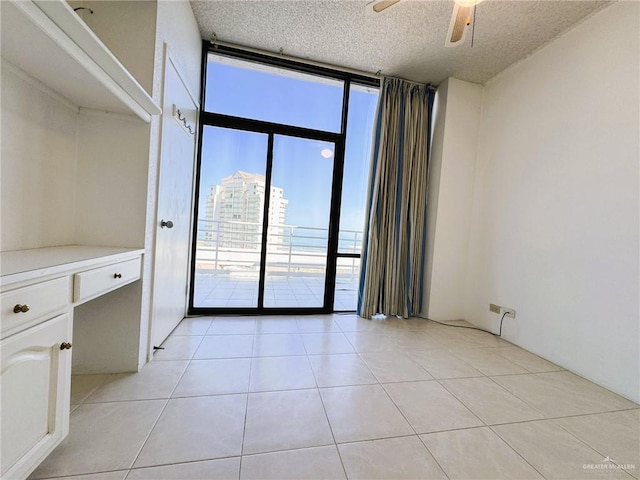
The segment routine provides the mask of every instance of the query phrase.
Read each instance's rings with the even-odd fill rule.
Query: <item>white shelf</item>
[[[151,116],[161,114],[161,109],[117,59],[64,0],[1,0],[0,4],[1,12],[1,41],[2,57],[78,107],[122,114],[134,114],[149,123]]]
[[[79,270],[85,267],[95,267],[102,263],[110,263],[126,260],[137,257],[144,253],[144,249],[74,245],[72,246],[64,246],[12,251],[0,252],[0,285],[7,285],[63,273],[69,270]]]

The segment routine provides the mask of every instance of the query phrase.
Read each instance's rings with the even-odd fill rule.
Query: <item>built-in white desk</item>
[[[142,249],[83,246],[64,246],[0,253],[0,304],[1,312],[0,335],[1,372],[0,381],[1,401],[2,478],[25,478],[69,432],[70,385],[73,345],[76,340],[83,344],[84,358],[92,358],[94,348],[100,365],[91,365],[92,369],[111,370],[103,351],[112,351],[115,360],[119,346],[128,344],[120,336],[124,330],[120,328],[105,329],[101,331],[86,330],[74,340],[74,311],[108,294],[135,282],[141,278]],[[87,312],[84,317],[105,315],[99,307]]]

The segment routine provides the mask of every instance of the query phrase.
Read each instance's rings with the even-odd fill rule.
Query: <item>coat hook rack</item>
[[[173,116],[181,127],[190,135],[195,135],[195,129],[193,125],[189,123],[186,117],[182,113],[175,103],[173,106]]]
[[[90,14],[94,14],[94,11],[91,9],[87,7],[77,7],[73,9],[75,13],[76,12],[80,10],[88,10]]]

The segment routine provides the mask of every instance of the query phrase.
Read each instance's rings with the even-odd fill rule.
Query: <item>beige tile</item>
[[[405,330],[418,331],[423,330],[427,328],[431,322],[425,319],[416,317],[408,318],[399,318],[390,316],[383,320],[377,320],[382,325],[388,330]]]
[[[586,443],[604,457],[609,457],[620,466],[636,466],[627,470],[631,474],[637,478],[640,472],[640,409],[556,419],[553,421]]]
[[[216,335],[239,334],[253,334],[255,329],[255,319],[244,317],[237,317],[235,318],[217,318],[213,320],[207,332],[207,335]]]
[[[355,351],[350,343],[344,335],[345,334],[339,333],[327,333],[305,334],[301,335],[304,345],[306,351],[308,355],[323,354],[355,353]]]
[[[103,374],[93,374],[89,375],[72,375],[71,380],[71,404],[72,406],[81,404],[92,393],[109,377],[109,375]]]
[[[413,430],[380,385],[359,386],[326,388],[320,390],[324,404],[335,439],[338,443],[414,434]]]
[[[140,372],[129,374],[113,374],[84,401],[87,403],[92,403],[116,401],[158,399],[169,398],[186,368],[189,362],[184,360],[181,361],[149,362]]]
[[[127,469],[131,467],[139,451],[166,403],[166,400],[149,400],[147,401],[119,402],[81,405],[71,415],[69,435],[44,461],[35,471],[31,478],[42,478],[85,474]]]
[[[234,359],[224,359],[192,360],[176,388],[172,396],[177,397],[243,393],[248,392],[251,363],[251,358],[236,358]]]
[[[440,383],[455,396],[468,408],[488,425],[539,419],[544,418],[542,414],[486,377],[472,378],[441,380]]]
[[[161,346],[163,350],[155,350],[153,358],[154,361],[163,360],[190,360],[202,342],[203,336],[171,336],[165,340]]]
[[[312,355],[308,357],[318,386],[323,387],[374,384],[378,383],[377,380],[366,365],[357,354],[339,354],[335,355]]]
[[[331,317],[326,316],[322,318],[311,316],[302,316],[297,319],[298,329],[300,333],[323,333],[340,332],[341,330]]]
[[[429,450],[451,480],[504,479],[541,479],[540,474],[525,461],[511,448],[487,427],[427,434],[420,437]]]
[[[525,375],[494,377],[495,381],[520,398],[526,398],[527,403],[534,406],[548,418],[602,412],[635,408],[637,405],[605,389],[566,371]]]
[[[215,480],[237,480],[239,475],[240,465],[240,457],[233,457],[224,459],[205,461],[185,463],[155,467],[150,467],[131,470],[126,480],[194,480],[198,479]]]
[[[480,330],[466,329],[460,329],[464,337],[484,347],[505,347],[512,346],[512,344],[499,337],[486,332]],[[498,333],[499,328],[497,328],[495,333]]]
[[[455,352],[456,355],[466,362],[471,365],[485,375],[503,375],[529,373],[527,370],[503,357],[492,352],[485,348],[474,348]]]
[[[417,479],[446,479],[447,477],[417,436],[401,437],[337,445],[349,479],[375,480],[402,479],[412,480]]]
[[[343,332],[368,331],[376,331],[380,332],[381,326],[378,321],[361,318],[355,315],[345,315],[343,316],[334,316],[334,320]]]
[[[59,477],[54,480],[123,480],[127,477],[128,471],[126,470],[118,470],[120,471],[115,471],[100,473],[83,475]],[[29,477],[29,480],[32,480],[33,477]]]
[[[396,332],[388,332],[388,334],[400,350],[437,350],[445,348],[427,333],[419,331],[408,331],[403,330]]]
[[[474,325],[464,320],[459,319],[457,320],[453,320],[445,321],[437,323],[433,320],[428,320],[427,325],[432,328],[440,329],[445,330],[451,330],[451,325],[456,326],[476,327]],[[461,331],[463,330],[458,330]]]
[[[286,356],[284,357],[269,357],[253,358],[251,361],[251,376],[249,390],[253,392],[300,389],[309,388],[316,388],[316,382],[308,360],[306,356]]]
[[[296,319],[293,317],[272,318],[266,317],[260,317],[256,319],[255,334],[266,334],[289,333],[299,333],[298,326]]]
[[[485,424],[436,381],[420,381],[422,382],[394,383],[384,385],[385,389],[394,402],[417,433],[425,433],[480,426]]]
[[[492,348],[492,352],[504,357],[531,372],[536,373],[556,371],[561,371],[564,369],[556,365],[519,347],[511,346],[506,347]]]
[[[474,377],[483,376],[483,374],[455,355],[447,350],[428,350],[426,351],[407,351],[406,354],[420,365],[436,379],[459,378]]]
[[[197,351],[195,352],[194,359],[232,358],[251,357],[254,337],[251,335],[206,335],[203,340]]]
[[[453,330],[463,330],[461,329],[447,329],[447,327],[442,327],[446,330],[433,330],[429,332],[430,337],[432,338],[448,350],[453,352],[462,351],[469,349],[482,347],[483,345],[467,337],[463,333],[452,331]]]
[[[272,453],[243,456],[240,480],[307,480],[346,479],[340,458],[336,446],[332,445]]]
[[[374,353],[369,353],[361,354],[362,358],[375,376],[381,383],[425,380],[429,380],[433,378],[430,374],[407,356],[399,352],[378,352]]]
[[[622,478],[632,480],[630,476],[623,471],[610,469],[604,470],[600,467],[588,468],[592,465],[603,465],[609,462],[603,462],[603,456],[570,434],[552,421],[544,421],[520,423],[493,427],[493,430],[546,478],[551,479],[572,479],[599,478],[614,479]]]
[[[243,454],[262,453],[290,449],[325,445],[333,443],[333,439],[317,389],[303,390],[261,393],[249,394],[243,450]]]
[[[348,332],[345,335],[356,351],[362,353],[388,351],[397,350],[398,346],[391,337],[383,333],[374,333],[369,331]]]
[[[246,403],[246,395],[225,395],[219,396],[179,398],[170,400],[140,453],[135,463],[135,468],[175,463],[220,458],[240,455],[241,452]]]
[[[212,318],[208,317],[195,317],[193,318],[187,318],[183,319],[173,331],[172,335],[178,336],[185,335],[197,335],[201,336],[206,334],[212,322]]]
[[[253,356],[259,357],[262,356],[275,356],[298,355],[305,355],[306,353],[301,337],[297,334],[271,334],[267,335],[256,335],[253,347]]]

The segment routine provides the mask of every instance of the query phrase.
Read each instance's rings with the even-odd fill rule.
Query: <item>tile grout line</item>
[[[314,379],[316,386],[316,390],[322,406],[328,426],[332,436],[333,440],[333,444],[338,454],[345,477],[346,480],[348,477],[342,456],[340,453],[331,422],[329,418],[325,403],[317,381],[316,374],[307,353],[306,357]]]
[[[241,478],[242,467],[244,454],[244,450],[245,440],[247,425],[248,409],[251,381],[253,366],[253,357],[249,363],[249,376],[247,386],[247,390],[245,406],[245,413],[244,418],[242,438],[240,454],[240,462],[238,472],[238,480]],[[255,334],[252,340],[252,352],[255,342]],[[256,327],[254,323],[254,332]]]
[[[443,473],[447,479],[451,479],[451,478],[447,473],[444,467],[440,463],[437,458],[434,454],[428,447],[420,435],[417,435],[418,439],[424,447],[434,460]]]
[[[491,426],[488,426],[491,432],[492,432],[509,448],[519,457],[535,471],[540,474],[541,477],[546,479],[547,477],[541,472],[521,454],[506,440],[493,428],[495,425]],[[518,421],[513,423],[519,423]],[[507,425],[509,424],[504,424]]]
[[[159,414],[145,438],[138,450],[128,470],[129,470],[125,478],[129,476],[130,472],[134,469],[134,466],[148,441],[152,433],[158,424],[159,421],[169,404],[171,400],[171,396],[177,387],[178,384],[184,375],[201,345],[205,337],[201,335],[201,340],[191,356],[188,360],[188,363],[171,393],[168,399],[165,400],[165,403]]]

